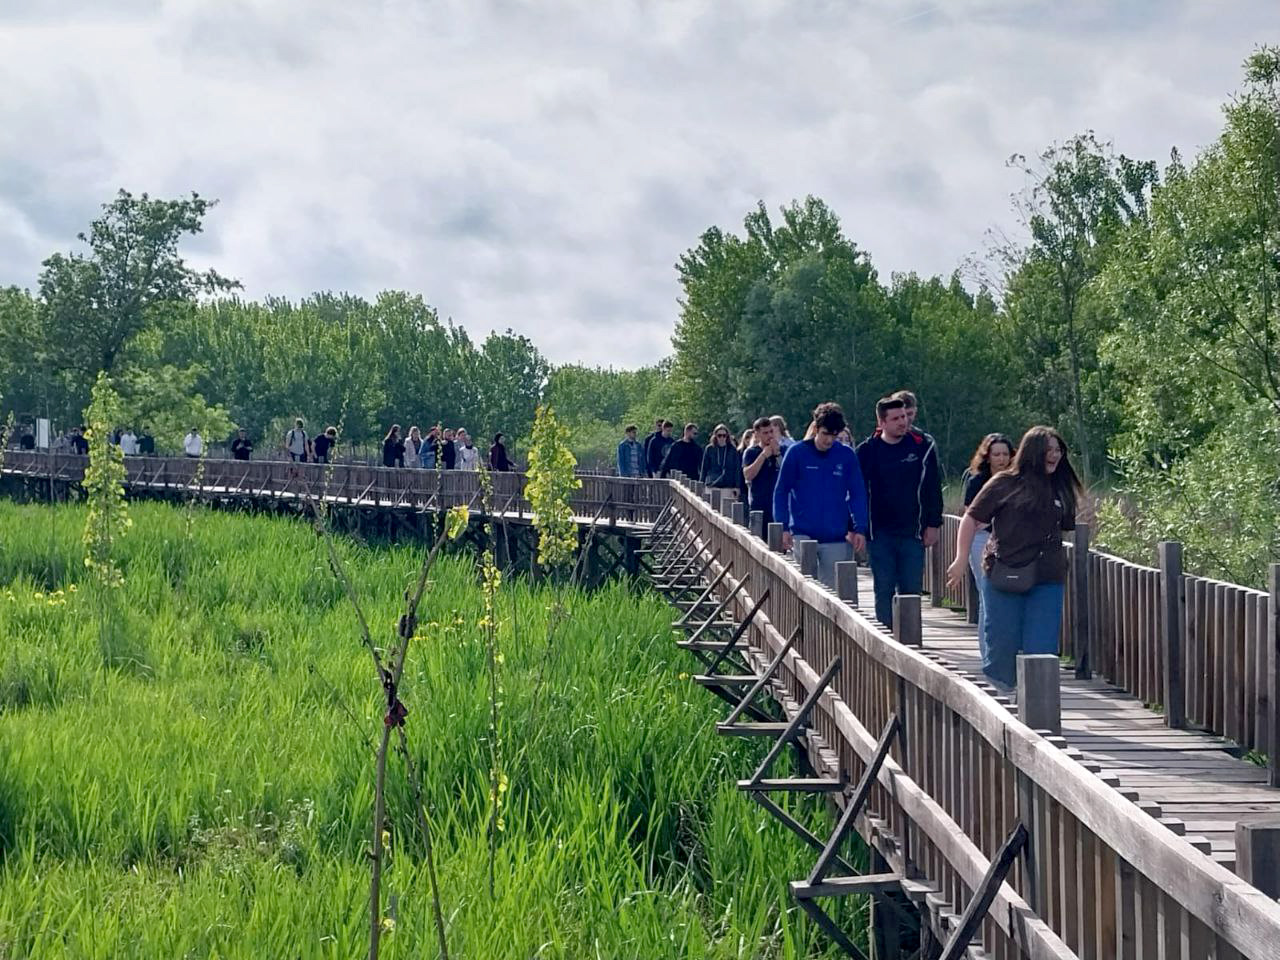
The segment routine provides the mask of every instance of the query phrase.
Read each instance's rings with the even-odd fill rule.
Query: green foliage
[[[100,373],[93,389],[88,414],[89,463],[83,481],[87,502],[83,540],[85,550],[84,565],[100,586],[114,588],[123,585],[122,575],[114,559],[115,544],[131,525],[124,495],[124,484],[126,473],[120,448],[110,442],[112,425],[119,423],[120,401],[105,373]]]
[[[550,373],[545,393],[545,402],[556,410],[557,416],[569,431],[568,443],[579,464],[587,468],[611,470],[615,467],[616,448],[627,425],[635,424],[643,437],[648,432],[655,417],[666,414],[666,380],[668,364],[631,370],[617,370],[610,368],[591,368],[575,364],[559,366]]]
[[[0,501],[0,741],[6,746],[0,774],[0,939],[11,956],[38,960],[106,960],[113,957],[342,958],[362,955],[368,941],[369,815],[373,786],[367,735],[385,710],[384,693],[372,686],[355,612],[324,568],[324,548],[305,523],[214,511],[194,530],[198,558],[175,582],[170,560],[184,525],[180,510],[148,502],[134,505],[135,531],[117,545],[130,599],[121,630],[152,669],[144,674],[101,668],[83,594],[70,579],[41,583],[50,536],[66,570],[79,563],[83,505],[45,508]],[[805,875],[814,854],[736,789],[735,781],[758,760],[758,745],[714,736],[715,701],[676,678],[689,664],[670,642],[669,607],[620,583],[572,599],[577,615],[559,628],[557,681],[541,689],[537,739],[528,730],[542,650],[516,638],[544,631],[552,592],[525,582],[504,583],[497,643],[503,656],[504,722],[514,741],[505,766],[509,780],[494,902],[488,898],[489,697],[479,622],[485,602],[470,559],[444,557],[437,565],[399,691],[410,708],[410,748],[432,820],[451,954],[462,957],[629,957],[724,960],[837,957],[827,938],[795,908],[784,879]],[[387,893],[396,897],[395,930],[383,942],[383,958],[435,956],[427,873],[406,778],[394,757],[388,779]],[[373,625],[393,625],[422,560],[421,548],[368,549],[342,540],[335,544]],[[832,822],[820,803],[785,797],[786,808],[823,836]],[[866,908],[840,902],[838,921],[861,931]]]
[[[148,428],[155,438],[158,451],[181,451],[183,438],[195,426],[207,442],[228,440],[236,428],[224,406],[207,402],[196,386],[202,374],[199,367],[181,369],[169,364],[165,365],[133,368],[120,378],[121,396],[118,425],[131,425],[135,429]]]
[[[1146,549],[1166,535],[1185,541],[1193,568],[1259,587],[1264,582],[1266,563],[1280,558],[1280,308],[1275,297],[1280,271],[1273,252],[1280,247],[1280,100],[1269,66],[1277,54],[1264,48],[1249,60],[1250,85],[1226,110],[1226,125],[1221,137],[1188,166],[1175,154],[1151,200],[1149,217],[1132,225],[1106,268],[1102,290],[1120,321],[1101,346],[1106,374],[1124,388],[1113,395],[1119,428],[1110,445],[1130,508],[1103,528],[1117,548]]]
[[[563,570],[570,563],[577,545],[576,529],[568,497],[582,485],[576,474],[576,461],[568,445],[568,430],[557,421],[553,408],[543,405],[537,409],[530,448],[526,492],[530,501],[539,538],[538,562],[548,571]]]
[[[193,301],[200,294],[227,290],[239,285],[211,271],[197,272],[186,266],[177,249],[182,238],[199,233],[208,211],[217,203],[192,194],[188,199],[164,200],[120,190],[113,201],[103,206],[103,216],[91,223],[88,233],[78,234],[78,239],[89,246],[89,255],[55,253],[44,261],[39,284],[40,308],[46,338],[57,347],[47,353],[55,365],[92,377],[99,371],[113,372],[129,340],[148,326],[155,311],[162,311],[167,305]]]

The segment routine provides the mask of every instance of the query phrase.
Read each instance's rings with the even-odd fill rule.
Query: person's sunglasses
[[[718,438],[726,438],[727,440],[728,434],[724,433],[717,433],[715,436]]]

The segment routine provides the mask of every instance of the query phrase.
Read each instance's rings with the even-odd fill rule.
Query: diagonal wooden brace
[[[806,725],[810,714],[834,677],[841,670],[842,658],[837,655],[830,663],[813,689],[800,706],[795,716],[778,738],[752,775],[751,782],[757,782],[763,778],[777,757],[790,742],[798,738],[799,732]]]
[[[736,629],[722,649],[708,665],[707,672],[713,674],[730,654],[739,640],[744,636],[751,624],[753,619],[771,594],[768,588],[753,605],[742,622]]]
[[[1016,859],[1028,841],[1028,830],[1022,822],[1018,822],[992,861],[981,883],[966,908],[959,923],[950,936],[942,952],[940,960],[958,960],[965,956],[999,889]]]
[[[811,886],[823,880],[845,836],[866,804],[881,768],[901,727],[899,716],[895,713],[885,725],[876,749],[853,794],[850,798],[833,832],[806,881]]]
[[[802,632],[801,626],[797,625],[784,645],[769,665],[765,672],[746,693],[726,720],[725,724],[731,724],[737,721],[741,714],[772,678],[790,650],[800,637]],[[730,645],[726,645],[726,650],[721,652],[721,657],[726,656]],[[730,642],[736,642],[736,635]]]

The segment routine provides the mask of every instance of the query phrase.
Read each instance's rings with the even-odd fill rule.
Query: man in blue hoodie
[[[857,458],[852,449],[837,442],[837,436],[846,426],[844,414],[838,403],[822,403],[814,411],[815,434],[811,439],[794,443],[786,450],[774,490],[773,509],[774,521],[783,524],[783,549],[792,549],[795,535],[808,537],[818,541],[818,578],[829,587],[835,587],[835,563],[852,559],[853,552],[863,548],[868,525],[866,488]]]
[[[895,594],[919,594],[922,590],[924,550],[936,544],[942,522],[943,504],[936,446],[931,436],[911,428],[905,400],[897,394],[880,400],[876,407],[878,430],[857,446],[856,452],[868,487],[870,516],[869,554],[874,583],[876,619],[892,628],[892,602]]]

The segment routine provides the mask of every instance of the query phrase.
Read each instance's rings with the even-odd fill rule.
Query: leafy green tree
[[[1024,171],[1031,183],[1016,205],[1031,238],[1028,247],[1004,251],[1010,267],[1005,304],[1027,372],[1018,381],[1030,385],[1046,419],[1057,420],[1060,413],[1070,411],[1068,434],[1079,448],[1084,476],[1092,476],[1104,445],[1098,395],[1107,389],[1098,381],[1097,342],[1111,319],[1100,307],[1094,288],[1114,245],[1130,222],[1146,218],[1149,192],[1158,179],[1155,162],[1130,160],[1089,132],[1047,149],[1033,163],[1017,155],[1010,162]]]
[[[1146,555],[1164,535],[1188,540],[1189,562],[1226,577],[1261,586],[1265,563],[1280,558],[1280,353],[1280,309],[1276,297],[1280,277],[1280,95],[1280,50],[1262,47],[1246,63],[1246,89],[1227,106],[1224,132],[1188,167],[1176,153],[1151,201],[1149,218],[1130,229],[1107,267],[1102,287],[1120,321],[1101,348],[1111,380],[1126,386],[1113,394],[1121,426],[1111,442],[1129,509],[1106,514],[1102,534],[1112,543],[1137,547]]]
[[[201,372],[198,368],[179,368],[172,365],[164,365],[159,367],[130,369],[120,380],[120,394],[112,408],[117,418],[110,426],[130,426],[149,429],[155,438],[158,452],[179,451],[186,433],[194,427],[199,430],[206,443],[227,441],[236,428],[225,408],[208,402],[195,388]]]
[[[49,353],[51,362],[91,379],[100,371],[113,372],[129,339],[147,327],[155,311],[167,304],[193,301],[199,294],[226,291],[239,285],[213,271],[193,271],[179,255],[178,244],[183,237],[199,233],[208,210],[216,203],[193,193],[188,199],[164,200],[120,190],[115,199],[104,206],[104,214],[77,238],[89,246],[89,255],[56,253],[45,260],[39,282],[39,296],[45,334],[57,348]]]

